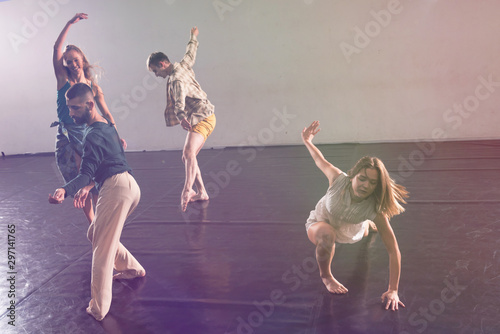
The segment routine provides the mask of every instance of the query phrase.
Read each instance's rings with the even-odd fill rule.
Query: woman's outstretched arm
[[[316,134],[320,131],[319,125],[319,121],[314,121],[310,126],[303,129],[302,134],[302,139],[304,143],[316,164],[319,169],[323,172],[328,179],[330,186],[333,182],[342,172],[341,170],[334,166],[324,158],[323,154],[320,151],[312,142],[312,140]]]
[[[63,64],[63,44],[66,39],[70,26],[75,23],[82,19],[87,19],[87,14],[81,13],[77,13],[73,18],[68,21],[63,29],[59,35],[54,45],[53,56],[53,64],[56,77],[57,81],[57,89],[59,90],[66,83],[67,79],[67,74]]]
[[[389,285],[387,291],[381,295],[382,302],[386,301],[385,309],[398,310],[399,306],[406,307],[400,300],[398,294],[398,290],[401,268],[401,256],[398,244],[394,233],[387,217],[383,214],[378,214],[374,221],[377,227],[378,232],[382,240],[385,245],[389,255]]]

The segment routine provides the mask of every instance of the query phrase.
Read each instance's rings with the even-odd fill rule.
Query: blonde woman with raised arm
[[[76,83],[85,83],[91,88],[98,108],[102,115],[113,124],[115,124],[113,117],[107,107],[102,90],[95,81],[92,71],[93,67],[88,61],[81,49],[74,45],[67,45],[63,50],[63,46],[69,31],[70,27],[80,21],[88,18],[87,14],[83,13],[77,13],[67,22],[58,37],[54,45],[53,56],[53,65],[57,83],[57,111],[58,121],[53,123],[52,126],[58,126],[58,130],[56,138],[56,149],[55,153],[57,166],[65,182],[68,182],[77,176],[80,167],[83,150],[83,146],[82,142],[86,125],[77,125],[70,116],[66,101],[65,93]],[[92,222],[94,215],[92,205],[91,196],[88,196],[85,204],[83,210],[89,222]],[[92,183],[81,191],[88,192],[94,187]],[[122,147],[126,148],[126,142],[121,138]],[[95,189],[92,193],[96,194]]]

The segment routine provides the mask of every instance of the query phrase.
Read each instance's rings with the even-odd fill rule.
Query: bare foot
[[[192,189],[187,190],[189,191],[184,190],[181,195],[181,207],[183,212],[185,212],[188,204],[191,200],[196,194]]]
[[[190,200],[190,202],[200,201],[204,201],[209,200],[209,197],[207,193],[205,192],[203,193],[196,193]]]
[[[113,280],[126,279],[133,279],[137,277],[144,277],[146,274],[145,270],[138,270],[140,271],[134,270],[127,270],[119,272],[113,276]]]
[[[330,293],[339,294],[344,294],[348,292],[348,289],[346,288],[332,276],[328,277],[322,278],[322,280],[327,289]]]

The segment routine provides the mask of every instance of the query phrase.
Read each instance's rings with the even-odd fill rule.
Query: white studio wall
[[[56,118],[56,82],[52,66],[52,49],[57,36],[67,21],[77,12],[86,12],[90,18],[71,26],[66,43],[81,46],[90,62],[104,69],[99,82],[122,137],[126,138],[130,150],[181,149],[185,138],[182,128],[166,128],[163,117],[165,105],[165,81],[156,79],[146,69],[145,61],[152,51],[164,51],[172,61],[179,61],[183,56],[191,27],[196,25],[200,29],[198,56],[194,69],[198,80],[216,108],[217,126],[205,147],[252,145],[287,145],[300,143],[300,130],[314,120],[320,120],[323,130],[315,141],[320,143],[498,138],[500,94],[500,45],[496,37],[500,35],[499,2],[494,0],[477,2],[466,0],[375,0],[336,1],[328,0],[211,0],[207,1],[171,0],[160,1],[98,0],[0,1],[0,32],[1,72],[0,151],[10,154],[45,152],[53,152],[56,129],[48,127]]]

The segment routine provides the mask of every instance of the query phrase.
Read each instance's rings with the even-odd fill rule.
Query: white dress
[[[358,203],[352,202],[349,190],[351,182],[346,174],[342,172],[335,180],[327,191],[326,195],[320,199],[315,208],[310,214],[306,224],[306,231],[311,225],[322,221],[331,225],[336,230],[336,243],[354,243],[362,239],[366,227],[370,220],[373,221],[377,215],[374,196],[370,196],[366,199]]]

